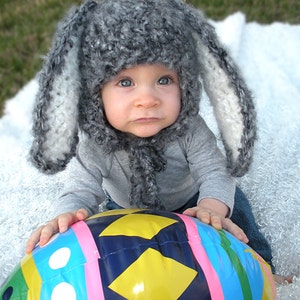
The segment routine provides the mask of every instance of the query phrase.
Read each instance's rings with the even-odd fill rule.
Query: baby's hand
[[[198,206],[190,208],[184,211],[183,214],[198,218],[202,223],[208,224],[212,226],[216,229],[219,230],[223,228],[232,234],[238,239],[243,242],[248,243],[249,241],[246,235],[242,229],[228,218],[221,216],[223,215],[214,210],[208,208],[204,206],[198,205]]]
[[[62,214],[58,216],[54,219],[45,224],[46,225],[41,226],[35,231],[32,234],[29,238],[26,244],[26,254],[30,254],[38,242],[40,246],[45,245],[55,233],[59,232],[62,233],[66,231],[72,224],[85,219],[88,217],[88,212],[84,209],[79,209],[79,210],[67,213]]]

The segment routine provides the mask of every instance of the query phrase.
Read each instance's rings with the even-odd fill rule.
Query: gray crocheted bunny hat
[[[39,78],[39,89],[34,110],[33,142],[30,154],[33,162],[42,171],[50,174],[63,170],[75,154],[80,132],[86,134],[109,153],[119,150],[128,151],[132,173],[131,182],[131,201],[141,207],[162,207],[158,197],[155,173],[164,170],[166,163],[163,154],[163,150],[166,144],[183,135],[187,130],[191,118],[199,113],[199,102],[203,86],[212,103],[227,155],[228,167],[232,175],[241,176],[246,172],[251,160],[255,135],[255,114],[251,96],[235,65],[218,40],[213,28],[206,20],[201,12],[179,0],[111,0],[93,1],[89,0],[71,10],[59,27]],[[181,91],[181,110],[177,122],[150,138],[134,138],[113,128],[106,119],[101,98],[101,88],[121,70],[139,64],[155,64],[164,65],[178,72]]]

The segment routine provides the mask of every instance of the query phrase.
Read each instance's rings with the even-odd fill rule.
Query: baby
[[[98,212],[100,205],[102,210],[135,207],[174,211],[193,216],[217,229],[224,228],[242,241],[247,242],[271,264],[271,250],[267,242],[257,229],[247,198],[235,185],[234,177],[243,175],[250,165],[256,132],[255,113],[251,96],[235,65],[219,42],[213,29],[199,11],[179,0],[104,0],[99,2],[87,1],[79,7],[71,10],[59,28],[40,76],[40,86],[34,113],[34,139],[31,151],[31,158],[36,167],[49,174],[63,170],[74,156],[68,168],[69,178],[59,199],[55,202],[58,217],[37,229],[28,240],[26,251],[30,253],[36,244],[44,245],[55,232],[64,232],[72,224]],[[212,104],[223,140],[226,155],[226,159],[217,146],[215,137],[199,114],[199,104],[203,86]]]

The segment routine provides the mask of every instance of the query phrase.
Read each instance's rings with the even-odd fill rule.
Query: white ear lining
[[[201,62],[203,69],[202,73],[204,88],[213,106],[214,111],[220,131],[227,149],[231,151],[233,161],[236,161],[239,155],[239,149],[242,149],[241,139],[244,130],[243,117],[240,104],[239,99],[235,92],[231,82],[224,70],[219,65],[217,61],[209,51],[208,47],[199,47],[201,58]]]
[[[73,38],[74,43],[72,48],[70,48],[68,53],[65,57],[64,67],[62,69],[62,73],[55,77],[50,95],[51,100],[47,112],[47,122],[52,125],[49,126],[49,130],[46,135],[46,139],[43,148],[44,154],[47,159],[54,162],[58,159],[61,160],[65,159],[65,155],[70,153],[74,140],[74,133],[77,132],[78,114],[78,104],[80,92],[80,79],[78,65],[78,59],[77,55],[78,51],[78,39]]]

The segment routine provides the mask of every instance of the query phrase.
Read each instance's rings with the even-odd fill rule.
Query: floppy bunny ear
[[[74,8],[70,11],[65,20],[58,29],[51,49],[47,57],[43,68],[39,76],[39,88],[34,109],[34,115],[33,134],[34,138],[30,152],[31,160],[37,168],[46,173],[55,173],[63,169],[74,155],[78,141],[77,127],[78,125],[78,103],[80,95],[80,79],[78,57],[78,50],[84,25],[86,21],[88,14],[96,5],[96,1],[86,1],[82,6]]]
[[[251,94],[239,73],[238,69],[220,43],[212,26],[206,22],[201,13],[194,9],[186,5],[188,21],[195,33],[195,39],[197,40],[199,59],[202,69],[201,77],[202,77],[204,88],[212,104],[217,121],[222,137],[228,161],[228,167],[232,175],[237,176],[243,176],[247,171],[251,162],[256,134],[256,116]]]

